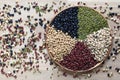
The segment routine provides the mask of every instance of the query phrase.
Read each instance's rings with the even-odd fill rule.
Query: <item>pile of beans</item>
[[[95,59],[94,61],[94,54],[91,54],[90,48],[89,50],[88,47],[83,43],[85,42],[78,42],[74,45],[76,46],[71,50],[70,54],[68,54],[65,56],[64,56],[62,61],[60,61],[60,64],[65,67],[72,70],[76,71],[77,70],[85,70],[89,69],[94,66],[98,63]]]
[[[96,11],[90,8],[86,7],[79,7],[78,14],[78,18],[79,24],[78,22],[79,27],[78,32],[78,38],[81,39],[86,39],[86,36],[94,32],[95,31],[97,31],[105,27],[108,27],[107,21],[108,20],[104,19],[105,18]]]
[[[73,8],[69,8],[63,11],[56,16],[53,20],[51,24],[52,25],[54,25],[57,30],[60,30],[64,32],[64,33],[68,33],[72,38],[76,37],[77,39],[78,35],[77,33],[78,25],[78,21],[77,17],[78,11],[78,7],[71,7]]]
[[[107,20],[97,12],[94,10],[90,8],[86,7],[71,7],[67,9],[66,9],[61,12],[52,20],[51,25],[54,25],[57,30],[60,30],[64,32],[64,33],[68,33],[68,35],[69,35],[73,38],[75,37],[79,39],[84,40],[86,37],[88,35],[95,31],[97,31],[105,27],[108,27]]]
[[[57,30],[53,27],[49,27],[48,25],[47,30],[47,32],[46,37],[47,37],[46,41],[49,52],[50,53],[51,53],[54,59],[55,60],[61,64],[63,66],[67,68],[75,71],[78,70],[85,70],[89,69],[94,66],[100,61],[103,60],[107,55],[109,45],[110,47],[112,36],[111,38],[110,30],[109,28],[105,28],[91,34],[87,36],[87,40],[86,38],[84,43],[84,41],[82,42],[83,41],[78,41],[72,38],[67,34],[64,34],[62,31],[58,30]]]
[[[45,50],[43,34],[41,30],[44,30],[44,28],[42,28],[43,24],[47,23],[46,17],[45,19],[44,17],[44,21],[42,16],[43,14],[43,12],[39,12],[39,14],[42,14],[41,16],[36,13],[36,8],[34,7],[38,6],[38,3],[34,2],[29,2],[24,5],[18,2],[15,3],[11,5],[9,4],[5,4],[9,2],[7,2],[5,3],[0,5],[0,73],[4,75],[8,78],[8,77],[12,77],[17,78],[18,74],[22,74],[27,71],[36,72],[40,72],[40,68],[42,60],[45,59],[47,62],[48,58],[46,55],[48,55],[43,51]],[[47,12],[47,10],[43,10],[46,12]],[[43,53],[43,55],[40,54]],[[32,15],[31,13],[32,11]],[[38,31],[37,29],[38,27]]]
[[[58,14],[52,21],[50,24],[51,26],[55,26],[53,27],[48,27],[46,36],[47,34],[47,42],[49,53],[51,53],[54,58],[54,60],[56,60],[63,66],[69,69],[74,70],[85,70],[90,69],[90,68],[95,66],[98,62],[102,61],[107,55],[108,51],[108,49],[111,43],[111,38],[112,40],[110,33],[110,29],[105,27],[108,27],[107,21],[105,20],[103,16],[102,16],[92,9],[85,7],[72,7],[67,9],[66,9]],[[75,38],[79,40],[78,41],[76,40],[75,39]]]
[[[85,39],[87,46],[88,44],[89,50],[90,48],[92,52],[90,53],[93,54],[95,55],[94,59],[98,61],[100,61],[104,59],[107,55],[108,49],[111,44],[112,36],[111,38],[111,33],[109,32],[111,32],[110,28],[106,28],[102,29],[98,31],[88,35],[86,41]]]
[[[68,35],[63,33],[64,32],[57,30],[59,31],[54,30],[56,29],[52,27],[46,27],[48,28],[47,31],[46,37],[47,37],[46,41],[49,52],[50,53],[53,55],[55,60],[59,61],[63,59],[63,57],[62,59],[63,55],[65,55],[69,53],[74,46],[76,42],[76,40],[72,38]]]

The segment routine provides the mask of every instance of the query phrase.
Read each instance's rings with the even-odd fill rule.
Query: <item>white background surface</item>
[[[41,63],[40,69],[41,71],[41,73],[38,73],[26,72],[21,75],[22,74],[19,74],[17,79],[16,80],[120,80],[120,74],[117,74],[114,69],[116,67],[120,67],[120,53],[117,57],[117,60],[113,62],[112,60],[107,60],[104,66],[102,67],[105,67],[107,65],[112,65],[113,67],[113,69],[109,72],[113,72],[113,74],[114,72],[113,77],[109,78],[107,77],[107,73],[99,72],[98,74],[92,73],[92,77],[87,79],[85,79],[85,76],[81,76],[81,75],[77,78],[73,78],[73,76],[72,75],[68,75],[67,77],[62,76],[63,72],[62,71],[58,71],[57,69],[52,70],[53,68],[53,66],[51,66],[50,67],[49,62],[47,64]],[[114,9],[113,10],[117,12],[120,12],[120,8],[118,11],[117,6],[117,4],[120,4],[120,0],[61,0],[65,2],[67,3],[65,4],[70,4],[74,5],[72,4],[76,5],[77,1],[81,1],[86,2],[88,6],[93,7],[96,2],[97,6],[105,6],[104,3],[107,2],[108,2],[111,7],[112,5]],[[12,5],[15,5],[15,2],[17,1],[21,4],[26,5],[28,1],[29,2],[33,2],[35,1],[39,3],[39,5],[43,5],[47,3],[50,4],[51,4],[52,1],[56,2],[57,4],[60,0],[0,0],[0,6],[4,4],[4,3]],[[49,20],[51,20],[55,15],[52,13],[48,13],[43,16],[45,17]],[[4,75],[0,74],[0,80],[14,80],[14,78],[6,78]],[[109,24],[112,29],[115,24],[113,22],[109,21]],[[37,30],[39,32],[43,32],[44,34],[44,28],[43,30],[40,26]],[[35,16],[36,15],[35,12],[31,12],[31,14]],[[56,8],[60,5],[56,5],[55,8]],[[49,67],[49,70],[46,70],[47,67]],[[59,75],[60,75],[60,77],[56,77]],[[51,75],[53,77],[50,79]],[[118,37],[120,36],[118,35],[117,35]],[[27,14],[26,12],[25,14]]]

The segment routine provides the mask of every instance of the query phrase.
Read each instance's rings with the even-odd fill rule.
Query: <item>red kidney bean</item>
[[[86,70],[94,66],[98,63],[95,59],[94,61],[94,56],[95,55],[91,54],[90,48],[89,50],[88,47],[83,43],[85,42],[78,42],[74,45],[76,46],[71,50],[70,54],[68,54],[65,56],[63,56],[63,60],[61,61],[60,62],[61,65],[69,69],[74,70]]]

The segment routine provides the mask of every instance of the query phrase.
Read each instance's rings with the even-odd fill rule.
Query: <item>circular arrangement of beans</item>
[[[108,26],[107,21],[104,17],[94,10],[87,7],[82,7],[76,6],[78,7],[71,7],[67,9],[64,10],[57,15],[55,17],[52,21],[50,25],[46,29],[46,41],[49,53],[56,62],[56,63],[65,68],[71,71],[86,71],[91,69],[101,62],[108,56],[109,48],[111,46],[112,40],[111,34],[111,30]]]

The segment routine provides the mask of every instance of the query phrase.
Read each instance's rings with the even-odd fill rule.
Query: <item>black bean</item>
[[[33,24],[36,26],[38,26],[38,23]]]
[[[64,5],[66,5],[65,1],[63,4]]]
[[[33,31],[31,28],[30,30],[31,34]]]
[[[13,52],[14,51],[10,50],[10,56],[13,56]]]
[[[11,19],[7,21],[9,22],[7,23],[12,24],[13,22],[13,20]]]
[[[118,31],[120,28],[120,26],[117,26]]]
[[[107,76],[110,77],[110,74],[108,72]]]
[[[47,11],[50,12],[50,9]]]
[[[46,29],[47,25],[48,24],[44,24],[44,29]]]
[[[49,22],[51,21],[47,21],[47,24],[51,23]]]
[[[11,62],[10,66],[12,67],[13,65]]]
[[[37,21],[39,19],[36,18],[33,20]]]
[[[41,22],[38,23],[40,24],[38,25],[43,26],[43,23]]]
[[[23,45],[26,47],[27,47],[27,45]]]
[[[5,64],[4,62],[2,65],[3,67],[7,65]]]
[[[10,16],[10,13],[8,11],[7,15]]]
[[[110,57],[109,55],[107,59],[108,59],[109,61]]]
[[[44,21],[40,18],[39,21],[42,22]]]
[[[36,46],[38,45],[34,45],[34,48],[38,47]]]
[[[111,51],[110,55],[112,56],[113,54]]]
[[[0,61],[0,66],[2,66],[2,63]]]
[[[40,17],[39,21],[39,25],[42,26],[43,26],[43,21]]]
[[[32,6],[32,8],[35,8],[37,6]]]
[[[117,49],[113,48],[113,52],[114,51]]]
[[[4,4],[4,8],[5,7],[8,5]]]
[[[114,8],[110,7],[108,8],[111,10]]]
[[[120,5],[118,5],[118,8],[120,8]]]
[[[0,19],[0,23],[2,24],[4,22],[3,19]]]
[[[32,65],[34,63],[30,61],[29,64]]]
[[[119,72],[120,68],[115,68],[116,71]]]
[[[27,18],[29,19],[30,17],[28,14]]]
[[[17,12],[16,8],[13,8],[15,14]]]
[[[17,71],[13,70],[13,74],[14,73]]]
[[[112,66],[109,66],[109,69],[112,69]]]
[[[116,45],[118,42],[118,40],[116,40],[115,43]]]
[[[11,14],[11,17],[14,17],[14,14]]]
[[[113,54],[117,55],[119,53],[116,52]]]
[[[27,8],[27,11],[30,11],[30,8]]]
[[[67,33],[72,37],[74,38],[75,36],[77,38],[78,36],[77,32],[78,26],[78,20],[77,15],[78,11],[78,7],[71,7],[73,8],[69,8],[63,11],[56,16],[53,20],[50,25],[52,26],[53,24],[55,26],[56,30],[61,30],[65,33]]]
[[[16,23],[18,23],[18,20],[15,20]]]
[[[22,8],[23,8],[23,6],[19,7]]]
[[[53,65],[53,61],[51,59],[50,61],[50,65]]]
[[[16,57],[13,58],[16,59]]]
[[[41,17],[41,13],[39,13],[39,17]]]
[[[24,7],[24,11],[25,10],[28,8]]]
[[[18,12],[19,15],[21,15],[21,12]]]
[[[83,3],[83,5],[86,5],[86,3]]]
[[[12,49],[12,46],[10,45],[7,46],[11,49]]]
[[[28,25],[30,26],[31,24],[29,21]]]
[[[120,47],[120,44],[117,45]]]
[[[112,13],[109,13],[108,16],[110,17],[112,17],[116,14]]]
[[[5,8],[6,7],[3,7],[3,11]]]

